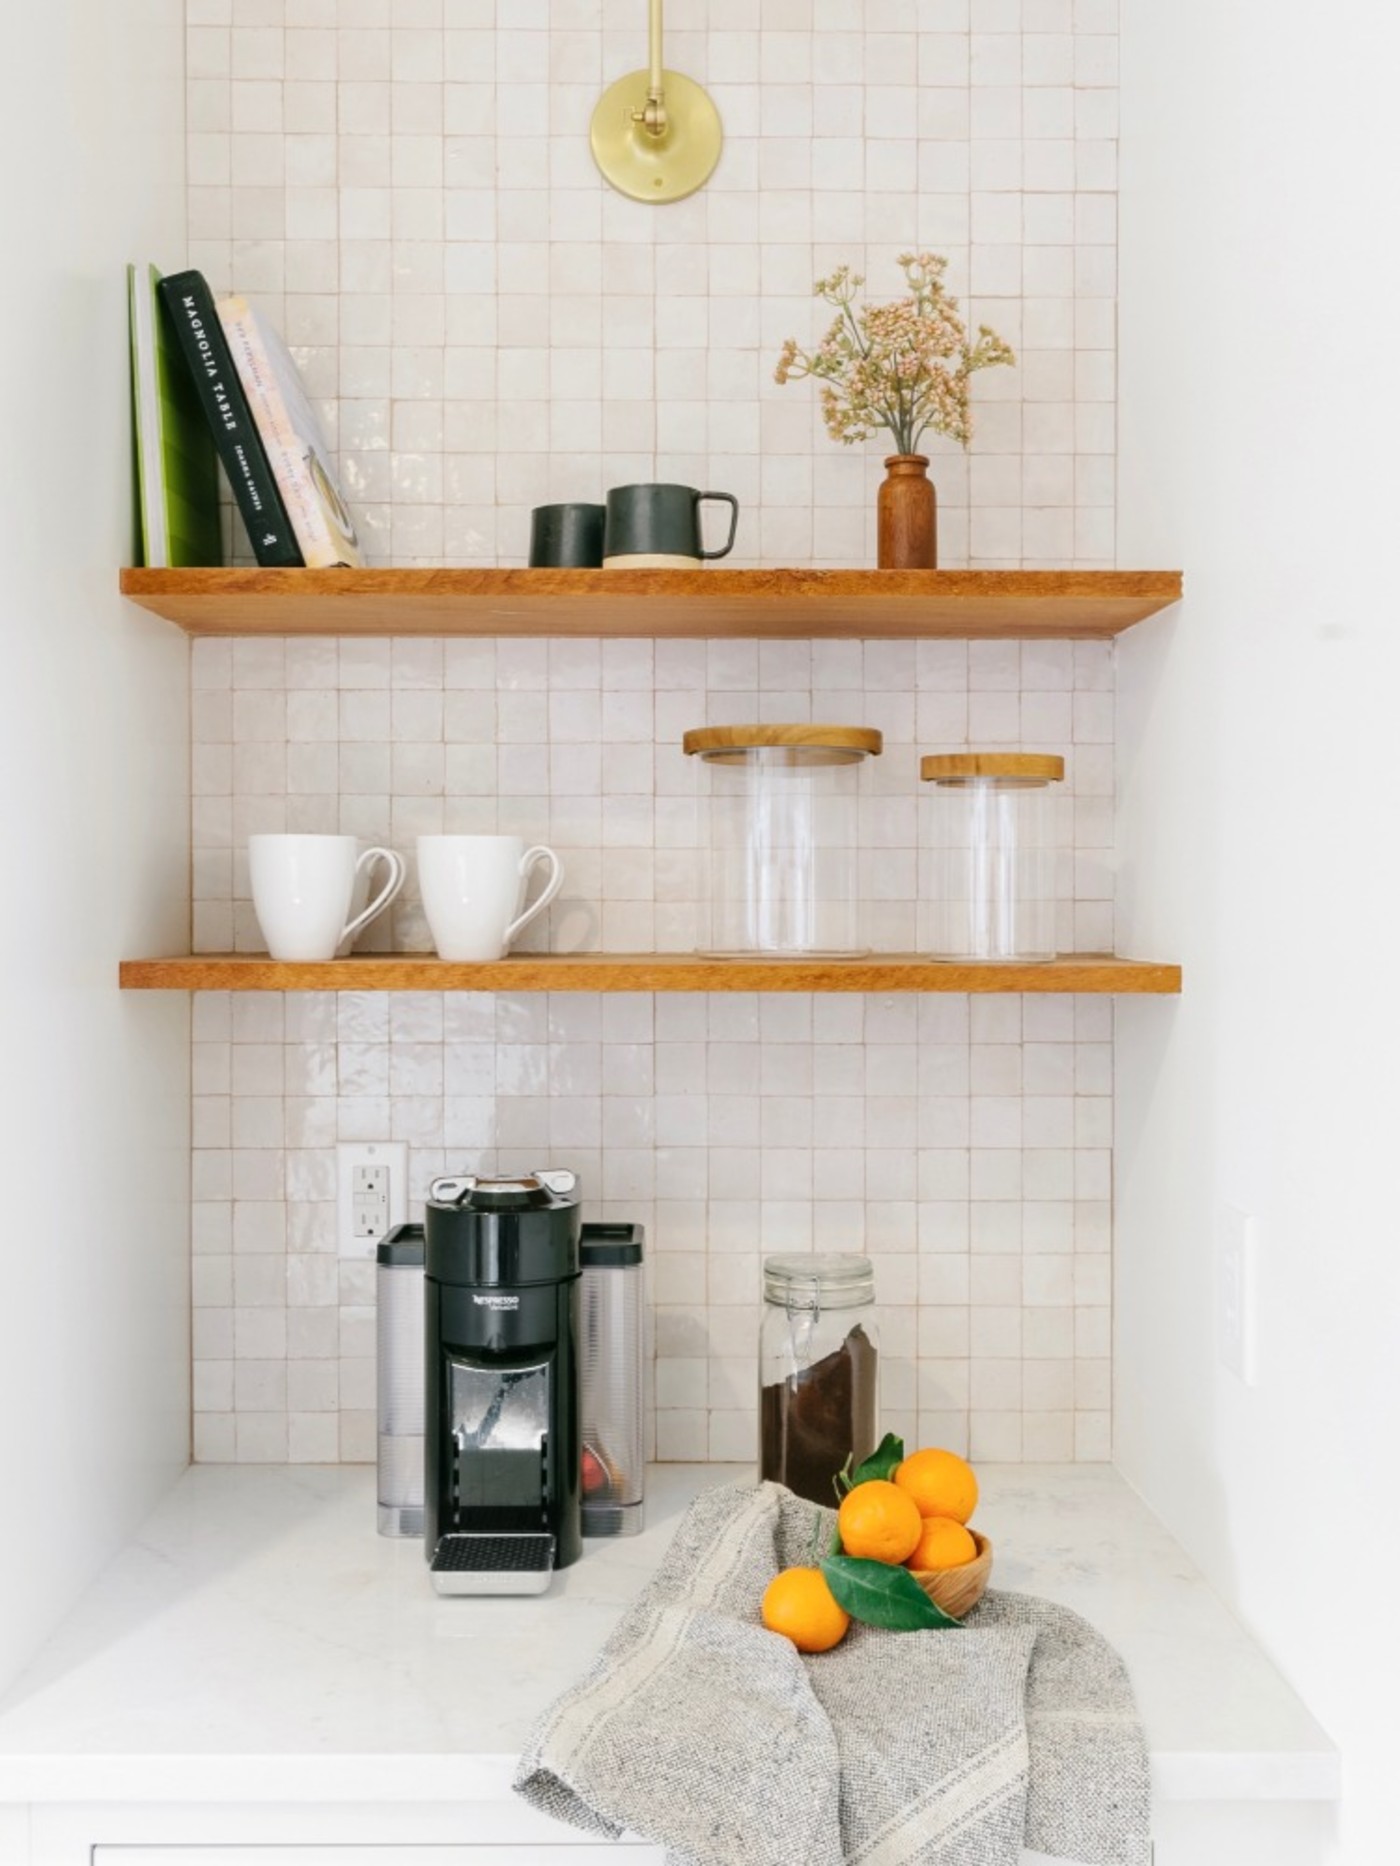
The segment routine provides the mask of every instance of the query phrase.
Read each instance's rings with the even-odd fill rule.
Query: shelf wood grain
[[[1175,994],[1181,991],[1181,969],[1178,965],[1095,954],[1067,955],[1046,963],[990,963],[939,961],[912,954],[877,954],[849,960],[710,959],[692,954],[517,955],[492,963],[450,963],[425,954],[362,955],[328,962],[277,962],[264,955],[214,955],[128,960],[120,964],[120,985],[129,990],[513,992],[894,992],[1146,994]]]
[[[776,569],[738,570],[372,569],[368,570],[126,569],[120,587],[129,599],[196,636],[282,635],[843,638],[1101,639],[1111,637],[1180,599],[1180,571],[864,571]]]

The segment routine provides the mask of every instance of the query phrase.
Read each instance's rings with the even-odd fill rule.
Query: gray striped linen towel
[[[836,1650],[808,1658],[761,1626],[758,1603],[768,1581],[783,1567],[810,1562],[818,1530],[829,1536],[832,1514],[769,1484],[708,1490],[690,1506],[658,1571],[621,1621],[584,1677],[556,1701],[533,1731],[517,1771],[514,1790],[536,1809],[609,1839],[630,1831],[666,1848],[670,1866],[1018,1866],[1023,1846],[1089,1866],[1148,1866],[1149,1791],[1146,1750],[1123,1665],[1110,1646],[1074,1613],[1028,1596],[989,1592],[963,1629],[894,1634],[856,1624]]]

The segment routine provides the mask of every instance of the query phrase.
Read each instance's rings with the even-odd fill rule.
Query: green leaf
[[[894,1472],[904,1460],[905,1454],[903,1439],[893,1434],[886,1434],[875,1451],[856,1468],[849,1481],[849,1487],[853,1488],[859,1484],[873,1479],[890,1480]]]
[[[837,1602],[851,1616],[867,1624],[895,1631],[960,1627],[963,1622],[946,1613],[932,1601],[907,1569],[868,1559],[835,1555],[824,1558],[820,1568]]]

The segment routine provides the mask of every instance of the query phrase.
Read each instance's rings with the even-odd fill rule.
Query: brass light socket
[[[605,179],[618,191],[637,201],[663,204],[683,199],[702,187],[717,166],[724,136],[719,113],[705,88],[670,69],[663,72],[665,129],[659,136],[646,125],[652,86],[652,73],[645,69],[630,73],[607,88],[595,109],[589,134],[593,155]]]

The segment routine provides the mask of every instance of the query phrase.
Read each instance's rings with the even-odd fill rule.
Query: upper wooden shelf
[[[194,635],[533,636],[839,638],[1109,638],[1175,602],[1182,595],[1179,571],[889,571],[785,569],[670,571],[478,569],[269,570],[257,569],[126,569],[120,578],[123,594]]]
[[[264,955],[210,955],[122,961],[119,982],[124,989],[249,991],[732,992],[887,992],[1173,994],[1181,991],[1181,968],[1174,964],[1129,960],[1107,955],[1067,955],[1045,963],[944,962],[910,954],[874,954],[857,959],[815,960],[714,959],[692,954],[522,954],[492,963],[446,962],[425,954],[362,955],[325,962],[277,962]]]

